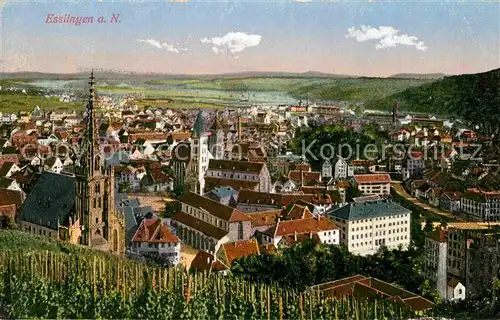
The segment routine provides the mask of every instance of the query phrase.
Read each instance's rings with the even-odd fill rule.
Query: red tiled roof
[[[337,229],[337,227],[332,221],[325,217],[319,217],[317,218],[313,218],[294,220],[280,221],[274,226],[264,231],[265,234],[270,235],[274,237],[289,235],[306,233],[313,232],[313,233],[318,232],[333,230]]]
[[[17,165],[19,165],[19,155],[17,154],[2,154],[4,155],[0,155],[0,167],[6,162],[12,162],[16,164]]]
[[[246,241],[241,241],[229,243],[226,243],[222,245],[227,260],[230,265],[232,265],[233,261],[240,258],[246,257],[253,254],[259,255],[260,253],[258,243],[256,240],[244,240]]]
[[[0,205],[9,205],[14,204],[19,209],[22,203],[22,195],[20,191],[10,190],[11,189],[0,188]]]
[[[276,223],[276,218],[281,216],[281,214],[282,210],[271,210],[267,211],[263,211],[250,213],[247,213],[248,217],[250,218],[252,223],[252,227],[267,226],[268,226],[272,225]]]
[[[157,218],[152,218],[150,219],[144,219],[137,230],[132,239],[132,242],[141,242],[164,243],[178,243],[181,241],[173,233],[169,231],[168,227],[162,223],[161,219]]]
[[[294,204],[287,212],[287,210],[283,210],[283,215],[288,219],[294,220],[301,219],[313,218],[313,215],[307,206],[303,206],[298,204]]]
[[[311,240],[316,244],[320,243],[320,239],[317,233],[313,232],[309,232],[311,233],[306,233],[294,235],[285,235],[281,241],[284,241],[289,246],[306,241],[307,240]]]
[[[275,248],[274,244],[265,244],[267,245],[263,245],[259,246],[259,251],[262,253],[271,253],[276,251],[276,246]]]
[[[244,221],[248,221],[251,219],[240,211],[234,208],[225,205],[206,197],[201,196],[195,193],[188,191],[183,194],[179,199],[180,202],[185,203],[196,208],[208,211],[211,214],[217,217],[229,222]]]
[[[190,268],[201,271],[207,271],[211,270],[216,271],[223,271],[229,269],[226,265],[219,260],[215,260],[214,255],[203,251],[199,251],[196,255],[191,264]]]
[[[304,180],[304,182],[311,181],[320,182],[321,180],[321,174],[320,172],[316,172],[302,171],[293,170],[289,172],[288,177],[290,179],[294,181],[299,181]]]
[[[369,183],[390,183],[391,179],[389,174],[365,174],[361,175],[354,175],[354,178],[358,184]]]
[[[295,194],[284,194],[272,193],[260,192],[248,190],[240,190],[238,197],[238,203],[244,204],[263,205],[267,205],[271,206],[280,207],[286,206],[291,203],[301,200],[308,202],[312,204],[328,204],[332,202],[330,195],[322,196],[324,195],[307,194],[303,194],[299,193]]]

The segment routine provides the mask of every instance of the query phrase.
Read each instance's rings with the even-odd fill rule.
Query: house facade
[[[139,255],[148,256],[148,255],[155,256],[172,266],[177,265],[180,261],[180,239],[170,231],[167,225],[166,226],[160,218],[155,217],[148,219],[143,219],[132,238],[131,242],[130,251]]]
[[[221,160],[211,159],[208,164],[208,168],[205,177],[206,184],[223,185],[227,185],[239,190],[243,188],[263,192],[269,192],[271,187],[271,181],[269,172],[266,163],[230,160]],[[250,187],[245,188],[245,184]]]
[[[388,174],[364,174],[362,175],[354,175],[354,180],[353,178],[354,185],[358,190],[367,195],[372,194],[376,194],[381,196],[385,196],[390,194],[390,185],[391,179]]]
[[[177,235],[181,238],[183,242],[191,246],[196,249],[214,253],[218,251],[222,243],[246,240],[250,239],[252,227],[250,218],[238,210],[192,192],[188,191],[178,198],[181,205],[179,210],[172,219],[177,229]]]
[[[408,248],[410,243],[410,231],[411,211],[389,200],[380,200],[380,201],[360,203],[351,203],[340,208],[327,211],[326,213],[338,227],[341,235],[340,242],[347,247],[351,253],[361,255],[368,255],[373,254],[382,246],[394,249],[401,246],[403,250]]]

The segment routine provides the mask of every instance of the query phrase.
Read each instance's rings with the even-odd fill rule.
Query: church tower
[[[89,81],[89,95],[87,105],[87,117],[86,130],[80,142],[80,155],[75,167],[75,183],[76,187],[75,204],[75,219],[74,223],[80,226],[82,232],[78,243],[103,251],[111,251],[115,253],[123,253],[125,248],[125,232],[124,217],[115,211],[114,188],[114,168],[106,168],[103,156],[100,151],[99,142],[99,137],[95,105],[96,101],[95,90],[95,79],[92,71]]]
[[[199,111],[194,124],[191,138],[190,151],[190,162],[187,169],[185,182],[191,191],[201,195],[204,193],[205,181],[204,176],[207,170],[209,161],[208,142],[208,138],[204,131],[203,111]]]
[[[211,129],[211,135],[209,139],[209,149],[215,159],[219,160],[220,159],[224,159],[225,144],[224,129],[220,121],[219,117],[219,113],[217,110],[215,121]]]

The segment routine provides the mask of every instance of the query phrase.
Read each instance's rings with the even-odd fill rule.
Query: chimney
[[[301,178],[301,185],[303,188],[304,184],[304,175],[302,167],[300,170]]]
[[[242,117],[238,116],[238,140],[241,141],[242,137],[242,125],[241,118]]]
[[[398,101],[395,101],[393,107],[393,123],[396,123],[398,118]]]
[[[294,231],[294,241],[297,241],[297,233],[298,232]]]

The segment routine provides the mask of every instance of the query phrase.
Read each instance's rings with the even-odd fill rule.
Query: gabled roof
[[[342,298],[342,297],[354,295],[366,297],[371,297],[375,296],[380,298],[398,302],[407,306],[414,311],[426,310],[431,308],[435,304],[424,298],[406,290],[396,285],[371,277],[366,277],[361,275],[357,275],[346,278],[317,285],[310,287],[310,290],[318,290],[324,293],[328,297]]]
[[[0,206],[14,204],[19,209],[22,203],[22,195],[20,191],[13,190],[2,188],[0,188]]]
[[[229,222],[246,221],[250,221],[250,218],[240,211],[234,208],[225,205],[215,201],[209,198],[201,196],[195,193],[188,191],[183,194],[178,200],[191,206],[199,209],[204,210],[217,217]]]
[[[289,235],[308,233],[312,232],[313,233],[332,230],[337,229],[337,226],[329,219],[325,217],[319,217],[315,218],[309,218],[305,219],[293,220],[280,221],[273,226],[263,232],[263,233],[272,237],[280,237],[284,236]]]
[[[139,227],[133,237],[131,242],[137,242],[160,243],[180,243],[180,239],[171,232],[165,224],[158,218],[155,217],[150,219],[143,219]]]
[[[374,202],[354,203],[350,203],[343,207],[327,211],[327,215],[341,219],[350,220],[371,219],[377,217],[389,216],[403,214],[408,214],[412,212],[405,208],[394,202],[387,200],[382,200]]]
[[[391,179],[389,174],[364,174],[362,175],[354,175],[354,177],[355,181],[359,184],[366,183],[390,183]]]
[[[281,216],[281,210],[271,210],[267,211],[262,211],[250,213],[247,213],[248,217],[251,219],[252,227],[267,226],[268,226],[272,225],[276,223],[277,218]]]
[[[331,203],[331,197],[327,194],[326,196],[311,194],[303,194],[299,193],[293,194],[284,194],[272,193],[260,192],[248,190],[241,190],[238,196],[238,203],[243,204],[262,205],[280,207],[286,206],[291,203],[301,200],[308,202],[312,204],[322,204]]]
[[[6,162],[1,165],[0,166],[0,177],[5,177],[11,169],[11,168],[15,166],[15,163],[13,162]]]
[[[313,218],[313,214],[312,213],[307,206],[303,206],[299,204],[295,203],[289,208],[284,209],[282,212],[283,217],[287,219],[295,220],[300,219]]]
[[[21,220],[29,222],[52,229],[57,230],[58,222],[62,225],[67,224],[70,215],[73,210],[75,201],[75,178],[70,176],[48,172],[43,172],[35,183],[31,191],[23,204],[19,214]]]
[[[249,256],[253,254],[260,255],[259,246],[257,240],[246,240],[242,241],[222,244],[222,247],[225,257],[230,266],[234,260]]]
[[[201,271],[224,271],[230,269],[226,265],[219,260],[216,260],[213,254],[202,251],[199,251],[191,263],[190,268]]]
[[[241,172],[246,172],[250,173],[259,174],[265,166],[265,164],[260,162],[239,161],[233,160],[224,160],[210,159],[209,161],[208,170],[226,171]]]

